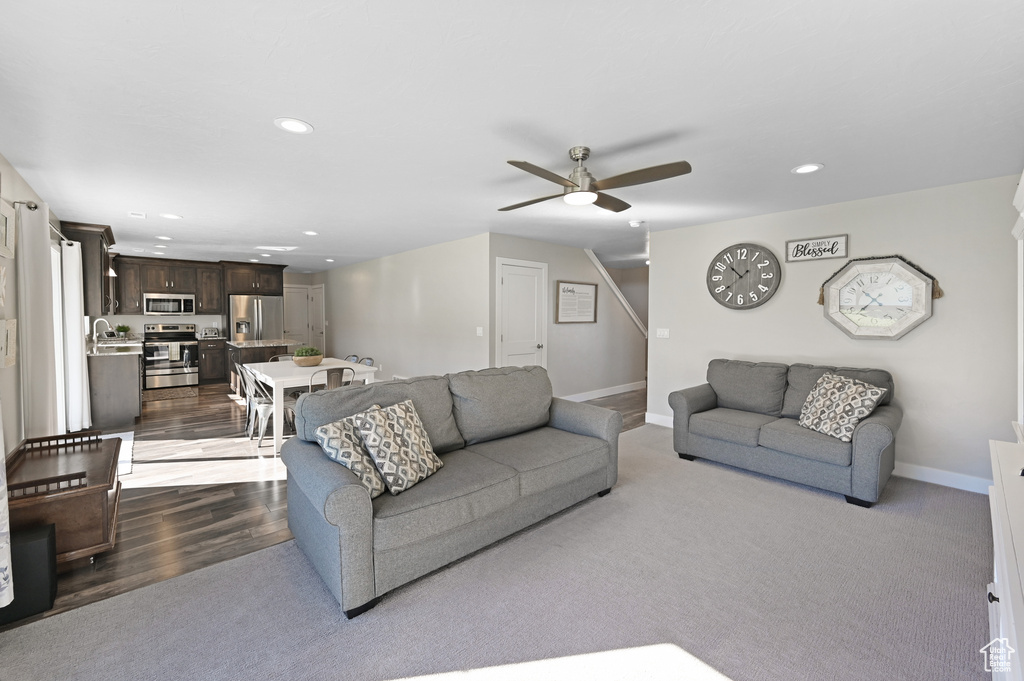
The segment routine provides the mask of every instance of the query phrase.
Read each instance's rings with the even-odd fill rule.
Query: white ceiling
[[[1024,3],[1019,0],[703,1],[664,0],[557,3],[537,0],[489,1],[194,0],[75,2],[0,0],[0,150],[62,220],[110,224],[121,253],[153,255],[156,235],[170,235],[166,256],[207,260],[254,258],[260,246],[298,246],[297,250],[260,260],[288,264],[290,272],[316,271],[490,231],[594,249],[610,265],[643,262],[644,234],[627,223],[641,219],[654,231],[1018,173],[1024,165]],[[554,200],[501,214],[498,207],[558,192],[558,186],[509,166],[506,159],[526,160],[566,176],[572,168],[567,149],[580,143],[593,149],[587,168],[599,178],[670,161],[689,160],[693,174],[609,193],[634,205],[620,214]],[[313,135],[290,135],[271,124],[280,115],[301,118],[316,126]],[[789,169],[807,161],[826,164],[816,175],[794,176]],[[158,217],[162,211],[185,216],[174,222]]]

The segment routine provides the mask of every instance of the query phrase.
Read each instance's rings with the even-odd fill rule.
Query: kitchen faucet
[[[93,340],[95,343],[98,339],[97,324],[102,321],[107,327],[107,331],[111,331],[111,327],[108,321],[102,318],[97,318],[93,324]]]

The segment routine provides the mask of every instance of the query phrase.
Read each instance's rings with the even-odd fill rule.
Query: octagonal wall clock
[[[825,284],[824,291],[824,315],[849,336],[856,339],[897,340],[932,316],[932,279],[897,257],[851,261]]]

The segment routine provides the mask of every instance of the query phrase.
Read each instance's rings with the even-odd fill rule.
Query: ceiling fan
[[[583,165],[583,161],[589,158],[590,150],[587,146],[574,146],[569,151],[569,157],[578,163],[567,179],[528,162],[509,160],[508,164],[565,187],[562,193],[543,197],[500,208],[499,211],[509,211],[562,196],[565,202],[574,205],[594,204],[601,208],[615,212],[620,212],[631,207],[628,203],[604,193],[604,190],[625,187],[662,180],[686,174],[692,171],[691,165],[685,161],[670,163],[629,172],[598,181]]]

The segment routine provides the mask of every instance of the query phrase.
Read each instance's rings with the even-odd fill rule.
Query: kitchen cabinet
[[[251,265],[225,262],[224,267],[224,285],[227,295],[242,294],[277,295],[283,295],[283,265]]]
[[[237,395],[244,395],[244,390],[242,382],[237,372],[236,364],[245,364],[269,361],[274,356],[289,353],[288,346],[268,346],[239,348],[228,344],[227,349],[228,374],[230,384]]]
[[[219,266],[204,267],[196,266],[196,314],[224,314],[224,300],[223,269]]]
[[[110,246],[115,244],[110,226],[83,223],[61,222],[61,231],[68,239],[81,243],[82,261],[84,310],[86,316],[95,317],[112,314],[114,310],[114,285],[110,273],[111,263]]]
[[[196,293],[196,267],[185,265],[155,262],[141,266],[142,293]]]
[[[117,274],[114,311],[115,314],[127,314],[138,315],[143,313],[140,267],[138,261],[128,261],[119,257],[114,259],[114,269]]]
[[[90,402],[93,428],[106,429],[123,426],[130,429],[141,412],[141,390],[142,356],[141,352],[133,352],[124,346],[125,352],[97,355],[91,354],[87,355],[89,378]]]
[[[199,373],[200,383],[224,381],[226,377],[227,355],[224,340],[199,340]]]

